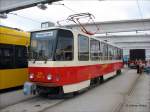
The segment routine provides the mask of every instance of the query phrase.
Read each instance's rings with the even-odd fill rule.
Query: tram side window
[[[112,55],[111,52],[111,47],[112,46],[108,45],[108,60],[111,60]]]
[[[108,54],[109,60],[112,60],[114,55],[113,48],[113,46],[109,45],[108,46]]]
[[[117,48],[117,60],[120,60],[121,57],[120,50],[121,49]]]
[[[90,56],[91,60],[99,60],[99,52],[100,46],[99,41],[94,39],[90,39]]]
[[[58,40],[56,49],[55,58],[56,61],[69,61],[73,60],[73,47],[74,49],[73,44],[74,46],[73,41],[73,36],[72,32],[65,30],[60,30],[58,33]]]
[[[112,60],[115,60],[115,47],[112,47],[113,54],[112,55]]]
[[[15,67],[18,68],[26,68],[28,66],[27,57],[27,48],[24,46],[15,46]]]
[[[103,60],[104,60],[104,49],[105,51],[104,47],[104,43],[102,42],[101,42],[100,53],[100,59]]]
[[[121,49],[121,59],[123,59],[123,49]]]
[[[121,60],[122,58],[122,53],[123,55],[122,49],[119,48],[118,51],[119,49],[119,54],[118,59]]]
[[[13,68],[14,66],[14,47],[12,46],[4,48],[3,49],[3,59],[2,64],[3,68]]]
[[[78,59],[81,61],[85,61],[89,60],[89,38],[85,36],[79,34],[78,37]]]
[[[12,45],[6,45],[8,46],[1,44],[0,47],[0,68],[2,69],[13,68],[14,61],[13,60],[13,50],[14,52],[13,47]]]
[[[117,60],[117,48],[115,46],[114,51],[114,59]]]
[[[4,44],[5,45],[0,45],[0,68],[3,69],[9,69],[22,68],[26,68],[28,64],[27,61],[27,50],[25,46],[19,46],[18,44],[16,48],[16,45],[12,45]]]
[[[121,56],[120,51],[120,49],[116,47],[115,50],[116,58],[114,59],[119,60],[120,60]]]
[[[108,44],[104,43],[104,60],[107,60],[108,58]]]

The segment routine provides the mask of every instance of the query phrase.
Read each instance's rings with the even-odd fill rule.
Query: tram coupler
[[[25,82],[24,84],[23,91],[24,95],[35,95],[36,93],[36,85],[33,83],[29,82]]]

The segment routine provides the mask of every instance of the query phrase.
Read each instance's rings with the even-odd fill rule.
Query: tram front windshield
[[[47,59],[52,60],[53,53],[56,39],[57,30],[48,30],[50,31],[45,31],[35,32],[31,33],[31,42],[30,51],[29,53],[30,59],[41,60]]]
[[[49,60],[58,61],[69,61],[73,59],[73,36],[72,32],[68,31],[69,30],[56,29],[54,30],[40,31],[36,32],[32,32],[31,35],[31,43],[29,55],[31,57],[28,59],[32,60],[37,61],[45,61]]]

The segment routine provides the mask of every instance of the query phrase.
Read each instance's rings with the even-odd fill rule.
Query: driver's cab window
[[[58,36],[56,47],[55,56],[55,61],[69,61],[73,60],[73,35],[71,31],[65,30],[59,30],[58,33],[57,37]]]

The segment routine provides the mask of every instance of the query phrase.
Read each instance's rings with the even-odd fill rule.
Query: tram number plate
[[[41,79],[45,78],[44,77],[43,73],[42,72],[38,72],[36,78]]]

